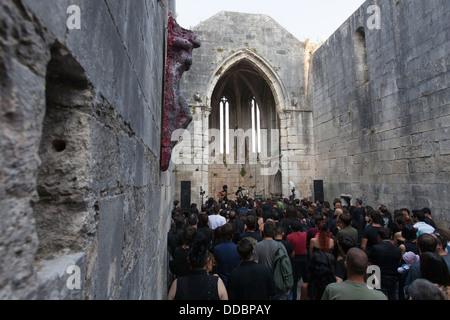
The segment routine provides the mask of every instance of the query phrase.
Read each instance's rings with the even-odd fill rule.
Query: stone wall
[[[68,29],[66,22],[71,15],[67,10],[70,1],[36,0],[5,0],[0,9],[0,117],[0,214],[0,299],[163,299],[167,288],[167,257],[166,239],[173,196],[173,177],[171,172],[160,174],[161,116],[163,102],[164,64],[168,1],[145,0],[139,1],[101,1],[79,0],[81,29]],[[66,272],[70,265],[78,266],[81,274],[81,288],[70,290],[67,281],[72,274]]]
[[[431,208],[434,218],[444,226],[448,226],[450,164],[449,132],[450,126],[450,93],[448,87],[449,65],[449,24],[450,2],[443,0],[415,1],[368,1],[347,20],[313,55],[310,70],[308,94],[311,106],[314,110],[314,125],[316,178],[324,180],[325,198],[331,201],[342,194],[348,194],[364,199],[366,204],[374,206],[383,203],[392,210],[404,207],[412,209]],[[370,29],[372,12],[367,13],[369,5],[378,5],[381,10],[381,20],[380,29]]]
[[[194,51],[192,70],[182,79],[181,86],[194,113],[194,121],[189,128],[191,143],[183,152],[183,157],[176,166],[177,178],[176,197],[180,197],[180,181],[187,180],[192,181],[191,196],[193,202],[200,203],[199,186],[203,183],[208,196],[216,197],[223,184],[228,184],[229,191],[234,193],[241,183],[253,197],[255,189],[259,195],[264,190],[264,196],[270,196],[269,183],[273,186],[276,180],[281,189],[276,192],[286,196],[290,195],[289,181],[293,181],[302,196],[311,196],[314,171],[314,151],[311,145],[313,141],[312,120],[312,110],[306,99],[307,81],[307,68],[310,47],[308,43],[302,43],[270,17],[266,15],[240,13],[223,11],[194,27],[193,31],[199,36],[202,42],[202,47]],[[276,119],[279,141],[275,151],[279,156],[278,165],[280,169],[281,179],[273,175],[269,178],[258,179],[256,174],[241,176],[242,164],[222,165],[221,163],[208,167],[211,157],[209,148],[215,141],[208,136],[212,117],[219,113],[213,111],[218,98],[213,96],[215,89],[220,86],[227,73],[239,64],[247,68],[253,68],[253,73],[264,79],[272,93],[275,103],[272,119]],[[245,129],[249,127],[235,128],[236,123],[230,123],[230,129]],[[246,170],[250,172],[254,171],[251,164],[246,164]],[[256,81],[249,80],[257,87]]]

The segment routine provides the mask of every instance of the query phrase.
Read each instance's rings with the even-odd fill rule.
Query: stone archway
[[[212,94],[223,74],[235,65],[243,61],[246,61],[254,67],[266,81],[270,87],[274,96],[278,113],[290,106],[287,92],[280,78],[268,61],[267,61],[251,49],[246,48],[236,52],[225,59],[214,69],[208,82],[206,95],[208,103],[211,102]]]
[[[281,180],[279,184],[281,190],[274,190],[273,181],[279,172],[280,154],[280,120],[279,115],[288,103],[287,95],[281,81],[276,73],[268,63],[260,56],[248,49],[243,49],[233,54],[221,63],[213,72],[208,84],[207,98],[210,110],[209,119],[209,129],[216,130],[215,138],[209,137],[217,142],[215,150],[210,150],[209,157],[213,156],[216,160],[208,167],[209,194],[215,196],[222,188],[222,184],[227,184],[232,199],[237,188],[241,186],[248,190],[249,197],[268,197],[282,194]]]

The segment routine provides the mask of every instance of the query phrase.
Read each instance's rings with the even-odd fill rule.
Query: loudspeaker
[[[181,209],[185,210],[189,210],[191,205],[191,181],[181,181],[181,196],[180,203]]]
[[[323,180],[314,180],[314,201],[323,201],[325,200],[324,197]]]

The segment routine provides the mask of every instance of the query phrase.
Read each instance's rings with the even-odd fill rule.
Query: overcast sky
[[[315,42],[327,40],[366,0],[177,0],[177,22],[183,27],[188,29],[211,17],[221,11],[233,11],[250,13],[265,14],[270,16],[297,38],[302,41],[308,38]]]

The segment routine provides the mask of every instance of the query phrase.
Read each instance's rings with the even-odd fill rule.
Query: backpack
[[[274,257],[272,267],[273,273],[273,277],[277,288],[284,292],[288,292],[292,288],[294,283],[293,279],[293,275],[291,262],[288,256],[284,252],[283,247],[282,249],[283,244],[278,241],[278,248]]]

